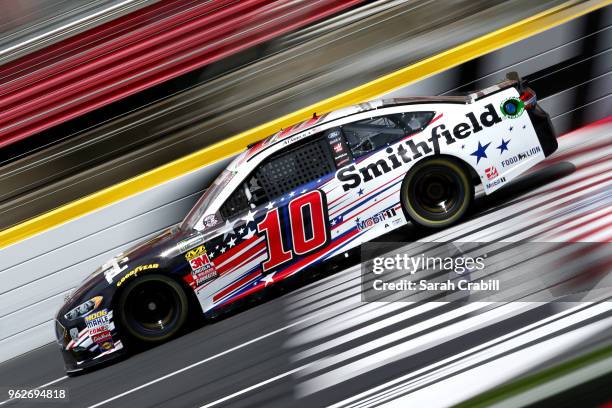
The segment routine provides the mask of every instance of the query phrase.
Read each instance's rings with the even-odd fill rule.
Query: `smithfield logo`
[[[337,179],[344,184],[342,186],[345,191],[359,187],[362,182],[366,183],[412,161],[428,155],[440,153],[440,138],[446,146],[454,143],[459,139],[464,139],[498,123],[502,120],[492,104],[484,106],[484,111],[477,117],[472,111],[466,114],[467,121],[459,123],[452,127],[452,131],[443,124],[435,126],[431,129],[431,138],[417,143],[410,139],[402,143],[398,143],[393,146],[389,146],[385,151],[389,156],[359,168],[354,165],[347,166],[338,171],[336,175]]]
[[[362,221],[356,218],[356,222],[358,230],[363,230],[369,228],[373,226],[397,215],[395,208],[391,208],[377,213],[370,217]]]
[[[502,167],[508,167],[518,163],[521,161],[541,152],[540,146],[535,146],[527,150],[516,155],[505,160],[501,161]]]

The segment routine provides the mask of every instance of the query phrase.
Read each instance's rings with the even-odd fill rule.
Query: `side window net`
[[[271,159],[259,166],[256,172],[256,176],[268,197],[277,197],[287,193],[302,185],[318,179],[335,170],[333,162],[328,151],[329,146],[325,147],[325,140],[320,139],[315,141],[307,143],[299,147]]]

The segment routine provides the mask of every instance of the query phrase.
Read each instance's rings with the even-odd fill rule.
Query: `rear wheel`
[[[467,211],[473,201],[474,189],[469,171],[461,164],[454,160],[447,158],[436,158],[429,160],[423,161],[415,165],[406,176],[403,182],[401,192],[402,205],[408,217],[420,225],[430,228],[443,228],[457,222]]]
[[[120,295],[117,310],[122,326],[132,338],[148,343],[158,343],[167,340],[179,332],[185,323],[188,315],[188,299],[182,287],[171,278],[161,275],[147,275],[130,282]]]

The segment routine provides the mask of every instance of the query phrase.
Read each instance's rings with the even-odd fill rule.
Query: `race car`
[[[365,242],[411,222],[426,228],[439,229],[459,222],[473,202],[476,185],[481,183],[485,194],[493,193],[557,150],[557,143],[550,119],[537,103],[535,93],[513,72],[503,83],[464,96],[420,97],[372,101],[320,115],[280,131],[243,151],[213,182],[182,222],[149,241],[114,257],[88,277],[67,300],[56,317],[56,332],[69,375],[125,354],[128,345],[157,344],[178,335],[190,315],[209,316],[250,295],[337,258]]]

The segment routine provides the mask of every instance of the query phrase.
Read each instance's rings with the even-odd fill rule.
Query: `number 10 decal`
[[[282,235],[279,208],[275,208],[267,213],[265,217],[257,226],[258,232],[265,233],[268,251],[268,258],[262,265],[264,271],[268,271],[284,263],[293,259],[294,255],[304,255],[322,247],[328,242],[329,234],[326,219],[325,203],[323,193],[318,190],[314,190],[292,200],[288,205],[289,219],[293,248],[287,248],[287,244]]]

